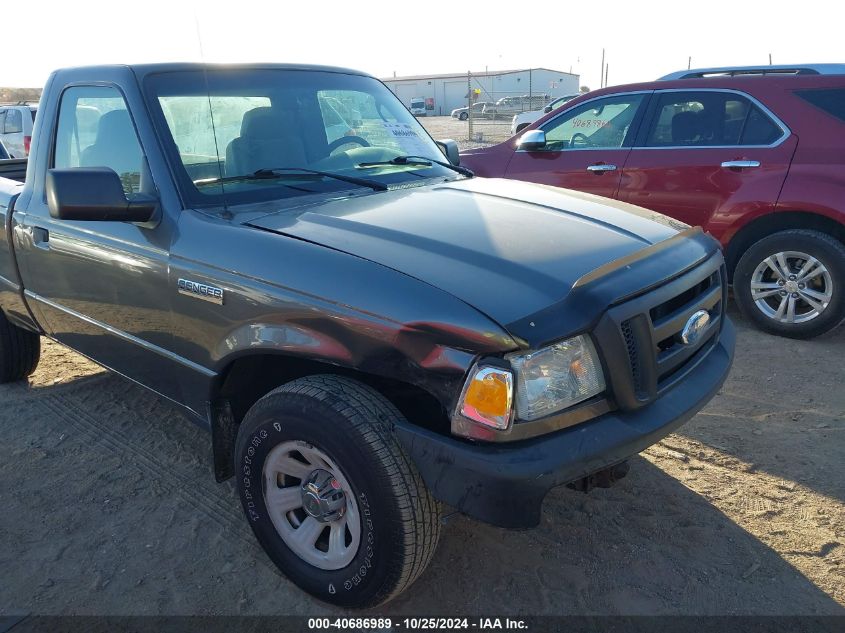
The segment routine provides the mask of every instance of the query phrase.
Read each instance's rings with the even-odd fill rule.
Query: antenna
[[[223,208],[222,217],[225,219],[231,219],[232,215],[229,210],[226,200],[223,169],[220,160],[219,146],[214,119],[214,115],[210,92],[210,86],[208,78],[207,66],[205,60],[200,27],[196,9],[194,9],[194,17],[197,37],[203,74],[206,90],[212,133],[214,141],[219,176],[221,180],[220,183]]]

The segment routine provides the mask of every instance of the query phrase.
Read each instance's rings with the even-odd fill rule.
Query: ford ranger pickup
[[[513,529],[537,526],[544,497],[552,487],[606,485],[626,472],[626,460],[675,430],[708,402],[724,382],[732,361],[735,334],[726,312],[726,272],[718,243],[700,230],[626,203],[536,184],[476,177],[460,164],[454,141],[435,142],[384,84],[357,71],[315,66],[166,64],[77,68],[53,72],[40,101],[29,159],[6,166],[0,185],[0,381],[24,380],[38,364],[41,335],[56,340],[169,400],[190,419],[210,430],[211,460],[218,481],[234,476],[245,517],[269,558],[296,584],[324,601],[347,607],[371,607],[399,595],[424,571],[438,543],[441,502],[478,520]]]

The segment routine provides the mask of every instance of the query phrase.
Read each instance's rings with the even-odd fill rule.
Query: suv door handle
[[[757,168],[761,165],[760,161],[752,160],[734,160],[732,161],[726,161],[721,163],[721,168],[732,169]]]
[[[601,163],[603,164],[595,164],[587,166],[587,171],[596,173],[600,174],[605,172],[616,171],[618,167],[615,165]]]

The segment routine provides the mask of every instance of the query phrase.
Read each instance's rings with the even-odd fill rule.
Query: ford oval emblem
[[[693,313],[684,326],[680,334],[681,340],[685,345],[692,345],[696,343],[700,337],[701,333],[705,330],[710,321],[710,314],[705,310],[700,310]]]

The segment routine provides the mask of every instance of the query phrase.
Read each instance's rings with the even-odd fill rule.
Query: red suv
[[[845,319],[845,64],[821,64],[806,66],[693,70],[672,74],[657,81],[602,89],[576,98],[530,125],[521,135],[501,144],[461,154],[463,163],[481,176],[512,178],[584,191],[638,205],[704,228],[722,242],[735,297],[743,313],[766,332],[806,339],[830,330]]]

